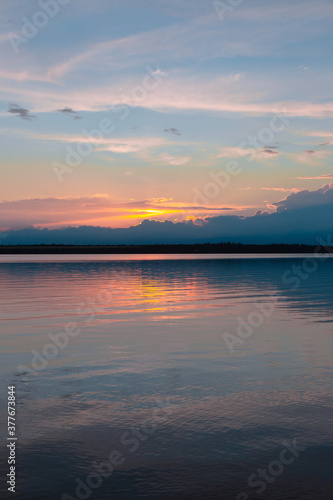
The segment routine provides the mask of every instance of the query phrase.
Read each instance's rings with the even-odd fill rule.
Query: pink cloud
[[[166,163],[170,165],[180,166],[185,164],[189,162],[190,158],[191,157],[181,156],[173,156],[166,153],[161,155],[160,154],[159,158],[161,161]]]
[[[162,198],[139,201],[119,202],[111,200],[107,195],[97,194],[98,195],[74,198],[63,198],[53,197],[42,199],[26,199],[14,201],[0,201],[1,230],[7,230],[13,228],[18,229],[33,226],[55,228],[71,225],[100,225],[106,227],[114,226],[124,227],[149,217],[159,220],[164,220],[173,215],[183,219],[189,215],[206,216],[217,212],[232,211],[237,212],[239,207],[207,207],[181,202],[175,202],[171,199]]]
[[[323,160],[327,158],[331,153],[332,152],[326,151],[310,150],[306,150],[301,153],[302,154],[293,155],[297,162],[304,164],[315,165],[316,165],[320,164],[320,160]]]
[[[301,189],[295,188],[286,188],[278,187],[280,188],[274,187],[262,187],[259,189],[264,190],[270,191],[285,192],[297,192],[301,191]]]
[[[313,176],[297,177],[297,179],[304,180],[314,180],[327,179],[331,179],[333,178],[333,174],[321,174],[323,175]]]

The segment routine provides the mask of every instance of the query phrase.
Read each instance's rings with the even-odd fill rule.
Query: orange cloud
[[[111,200],[107,195],[96,194],[98,195],[75,198],[61,198],[53,197],[42,199],[27,199],[15,201],[6,201],[0,202],[0,213],[2,222],[0,226],[0,230],[17,229],[33,226],[37,226],[41,228],[57,228],[65,226],[90,225],[97,225],[105,227],[128,227],[134,218],[139,222],[147,218],[153,218],[161,221],[170,219],[170,215],[177,215],[179,220],[183,220],[189,215],[203,216],[230,210],[237,212],[237,208],[227,207],[201,207],[181,202],[175,202],[170,199],[163,198],[139,201],[119,202]]]

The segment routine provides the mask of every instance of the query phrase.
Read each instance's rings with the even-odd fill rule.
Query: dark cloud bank
[[[147,220],[136,226],[122,229],[82,226],[77,228],[71,227],[54,230],[31,228],[7,232],[5,239],[0,238],[2,244],[114,244],[151,244],[219,242],[233,242],[267,244],[274,243],[294,243],[317,244],[319,237],[324,239],[333,234],[333,184],[314,191],[304,191],[290,195],[285,199],[275,204],[276,212],[270,214],[258,212],[255,216],[245,217],[223,215],[199,220],[176,223],[169,221],[162,222]]]

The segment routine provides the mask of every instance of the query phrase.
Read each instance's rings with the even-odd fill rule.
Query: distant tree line
[[[61,244],[17,245],[0,245],[0,254],[179,254],[185,253],[214,254],[218,253],[225,254],[253,254],[260,253],[264,254],[285,253],[313,253],[318,245],[292,244],[270,244],[266,245],[258,244],[247,244],[227,242],[219,243],[176,244],[133,245],[69,245]],[[325,253],[324,247],[321,252]]]

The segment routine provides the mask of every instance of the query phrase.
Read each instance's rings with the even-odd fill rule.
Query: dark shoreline
[[[321,248],[319,249],[318,245],[282,244],[257,245],[253,244],[223,243],[212,244],[207,243],[202,244],[178,244],[140,245],[60,245],[55,244],[49,245],[44,244],[38,245],[0,245],[0,254],[104,254],[189,254],[257,254],[294,254],[303,253],[308,254],[317,251],[321,253],[326,253],[325,249]]]

